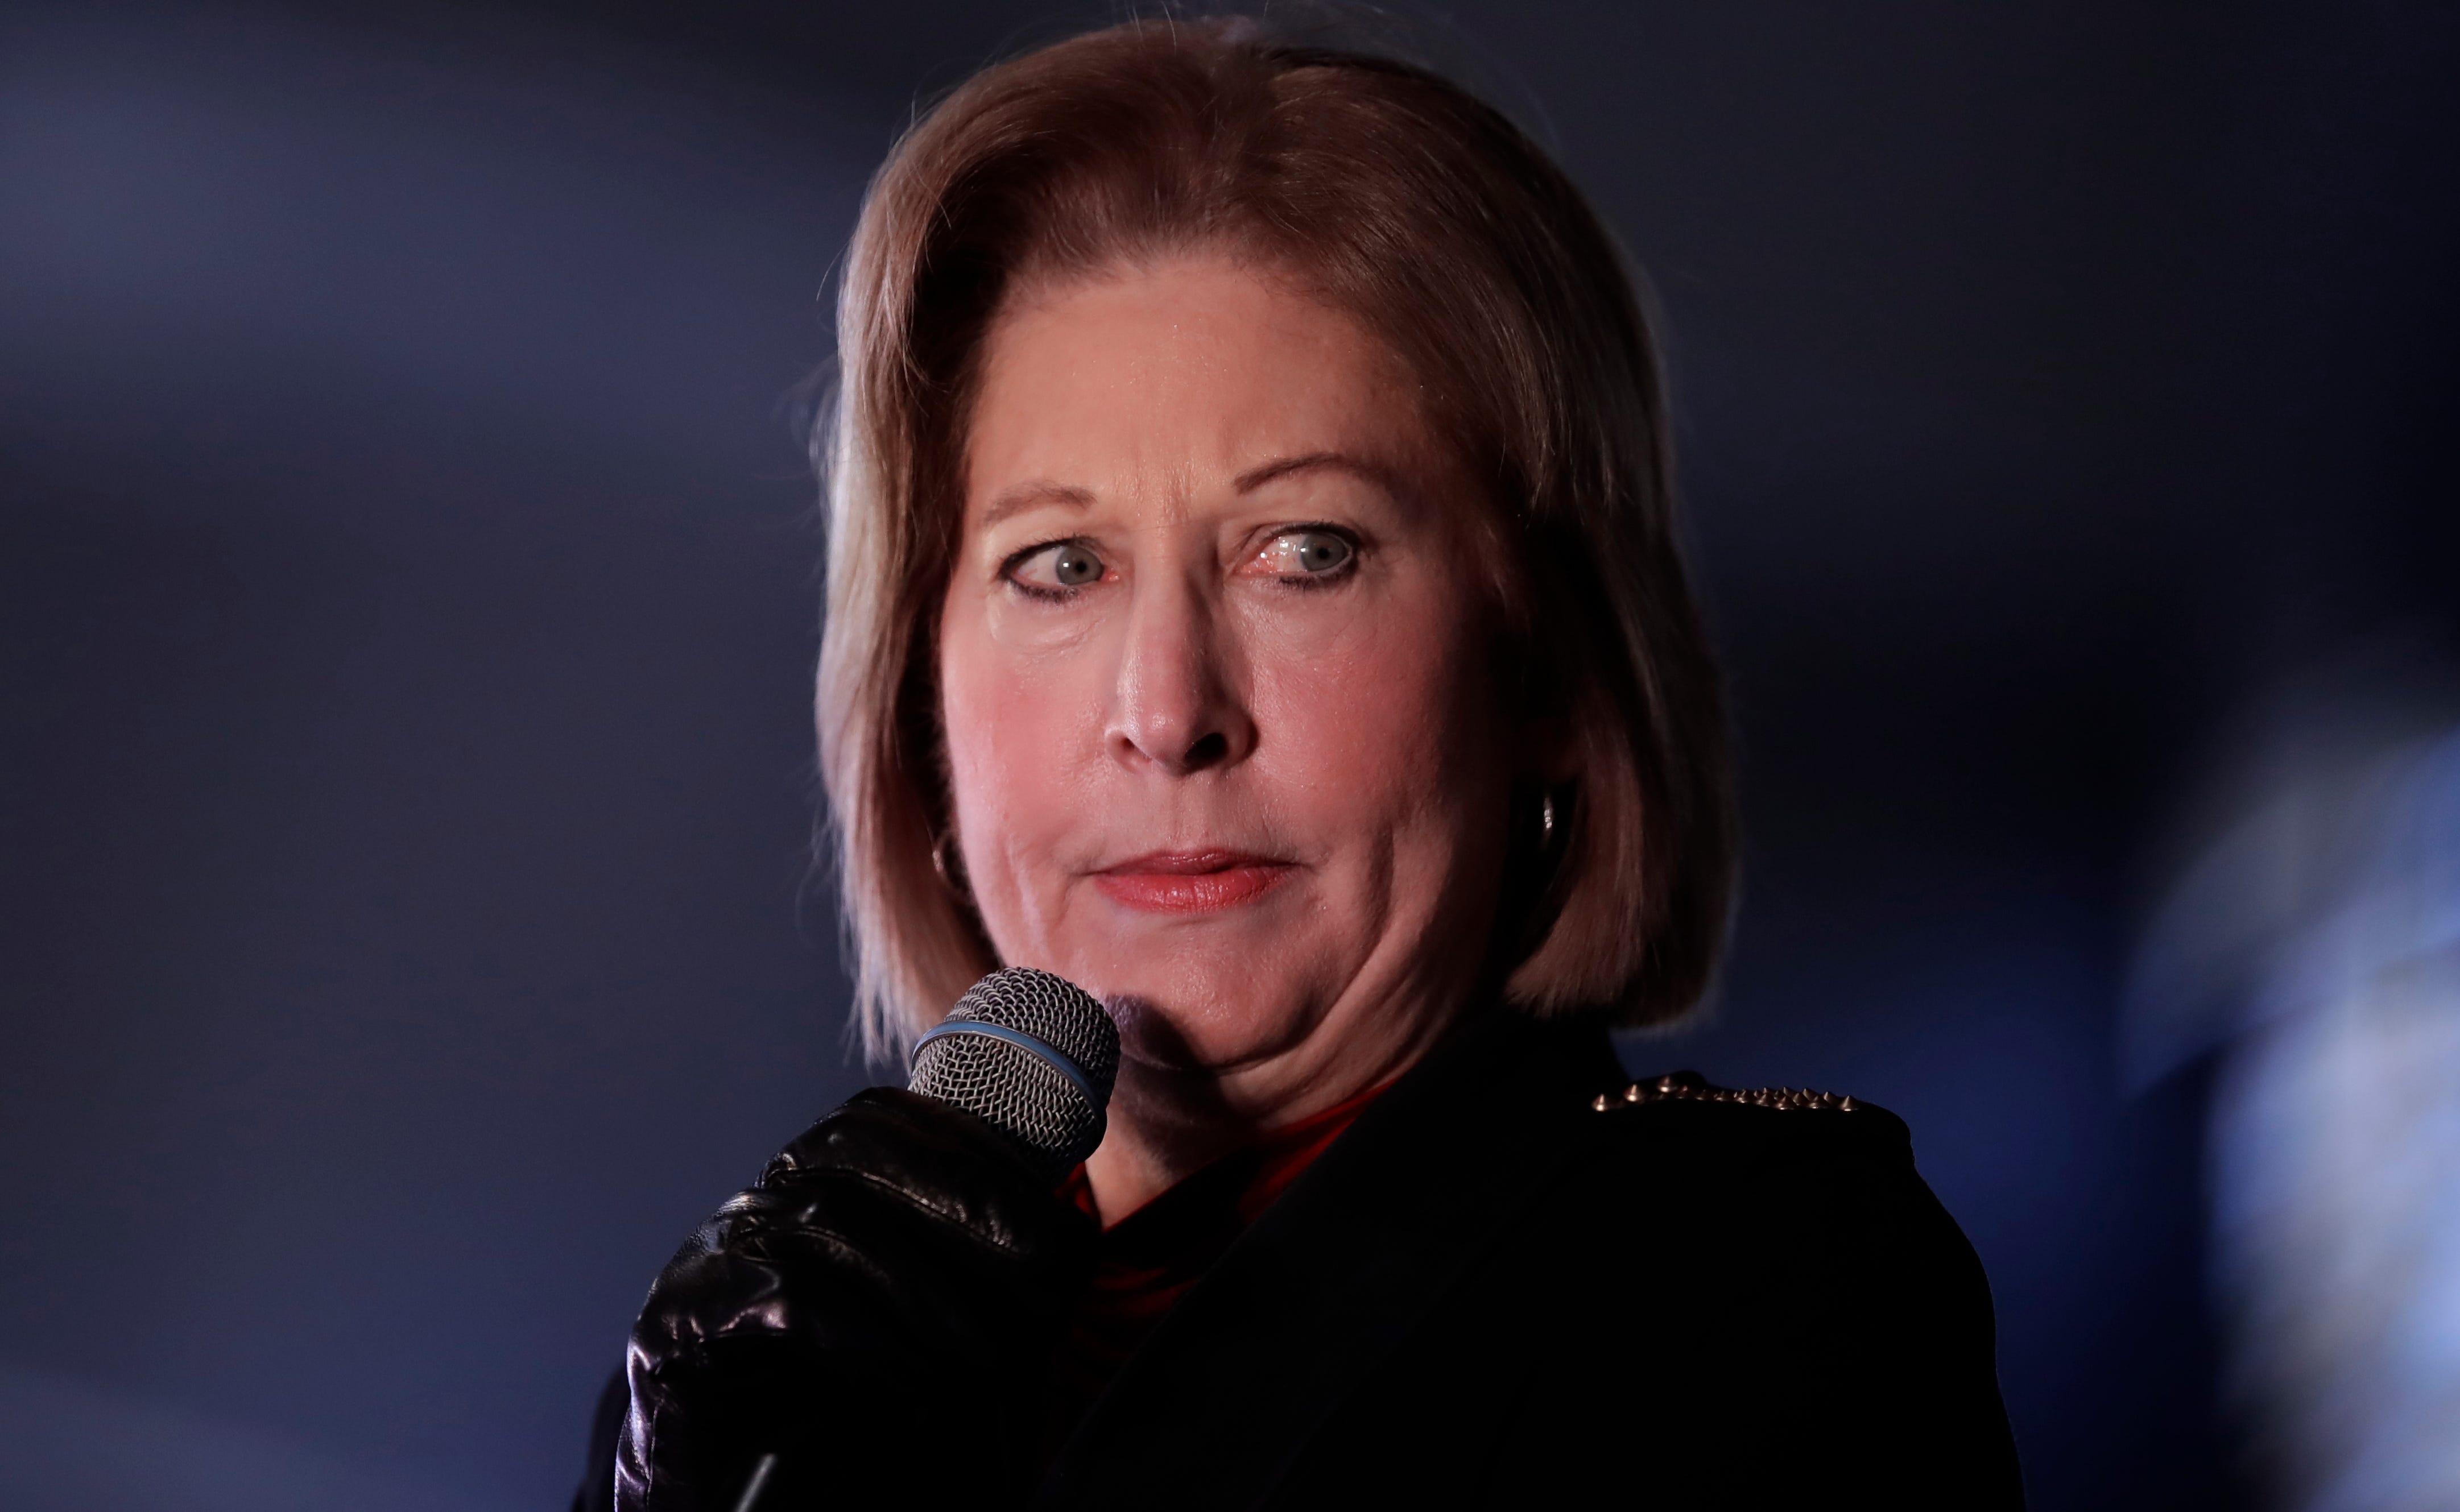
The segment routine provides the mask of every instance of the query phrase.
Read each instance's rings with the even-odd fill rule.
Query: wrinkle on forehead
[[[1105,264],[1100,270],[1037,284],[1007,303],[985,335],[979,381],[973,387],[965,451],[969,525],[979,530],[1037,504],[1080,509],[1113,491],[1166,521],[1196,514],[1200,495],[1222,488],[1240,496],[1278,478],[1316,469],[1347,472],[1399,499],[1422,493],[1436,439],[1428,429],[1423,388],[1398,353],[1352,316],[1263,262],[1193,255],[1179,259]],[[1284,346],[1292,389],[1321,388],[1329,370],[1349,375],[1319,395],[1323,408],[1293,407],[1274,385],[1235,389],[1204,403],[1224,373],[1252,368],[1251,342]],[[1020,388],[1030,406],[1053,401],[1077,412],[1056,430],[1002,429],[994,467],[1026,474],[1019,482],[983,477],[985,420],[1009,409]],[[1064,437],[1081,424],[1099,436],[1121,411],[1152,410],[1153,435],[1128,430],[1091,447],[1109,476],[1079,475],[1086,458],[1066,454]],[[1118,324],[1128,337],[1114,348],[1075,323]],[[977,492],[983,483],[998,487],[986,501]]]

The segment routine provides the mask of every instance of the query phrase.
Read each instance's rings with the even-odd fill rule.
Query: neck
[[[1275,1122],[1269,1114],[1241,1113],[1229,1104],[1219,1079],[1197,1070],[1177,1070],[1123,1060],[1109,1112],[1109,1126],[1102,1144],[1087,1162],[1086,1173],[1104,1225],[1113,1224],[1207,1165],[1252,1141]]]

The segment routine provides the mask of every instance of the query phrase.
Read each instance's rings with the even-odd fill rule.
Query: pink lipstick
[[[1125,907],[1151,913],[1194,914],[1229,908],[1261,895],[1283,880],[1295,868],[1292,863],[1244,852],[1218,850],[1155,852],[1120,862],[1094,874],[1095,886],[1107,896]]]

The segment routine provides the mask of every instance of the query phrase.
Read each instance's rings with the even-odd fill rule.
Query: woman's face
[[[1460,1004],[1486,952],[1501,868],[1513,748],[1491,663],[1493,616],[1472,484],[1430,428],[1412,374],[1357,323],[1275,280],[1224,260],[1190,256],[1046,287],[1010,304],[989,331],[968,437],[963,542],[940,620],[941,692],[962,861],[983,920],[1003,960],[1059,972],[1113,1003],[1124,1029],[1123,1102],[1135,1077],[1202,1077],[1233,1112],[1278,1121],[1339,1100],[1406,1066]]]

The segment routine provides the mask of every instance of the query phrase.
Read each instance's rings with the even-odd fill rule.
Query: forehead
[[[1321,452],[1353,453],[1397,470],[1416,470],[1430,442],[1417,382],[1398,355],[1352,316],[1306,293],[1294,281],[1223,258],[1183,256],[1033,287],[1006,305],[986,335],[966,446],[967,495],[972,501],[1029,478],[1092,492],[1150,489],[1165,473],[1184,487],[1248,471],[1280,457]]]

